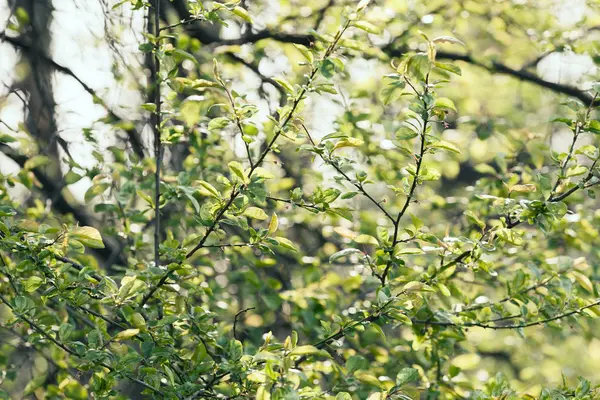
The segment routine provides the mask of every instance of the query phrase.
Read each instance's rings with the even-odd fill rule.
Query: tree
[[[592,15],[563,30],[558,15],[547,3],[529,7],[516,2],[327,2],[310,10],[280,0],[282,17],[261,1],[236,3],[126,0],[112,4],[101,2],[108,21],[146,16],[135,65],[108,29],[105,38],[118,56],[113,68],[115,81],[140,83],[140,118],[107,101],[68,67],[54,61],[47,40],[38,43],[39,25],[49,32],[50,11],[33,16],[33,2],[15,2],[7,29],[0,37],[32,64],[23,82],[50,81],[48,70],[73,78],[107,114],[81,134],[91,153],[74,154],[59,133],[51,84],[37,99],[33,90],[21,99],[28,111],[17,129],[6,122],[0,137],[0,151],[19,166],[18,174],[0,174],[0,292],[2,395],[7,398],[316,399],[597,398],[595,359],[600,303],[597,281],[599,223],[595,187],[600,181],[597,108],[600,85],[588,76],[567,85],[544,77],[541,62],[571,49],[581,54],[597,54]],[[72,185],[90,179],[80,204]],[[14,188],[27,188],[27,201],[17,201]],[[101,136],[98,124],[110,127],[111,138]],[[34,110],[43,110],[48,123],[40,124]],[[19,94],[18,85],[7,85],[10,96]],[[240,32],[230,40],[221,27]],[[271,15],[281,17],[273,27],[266,22]]]

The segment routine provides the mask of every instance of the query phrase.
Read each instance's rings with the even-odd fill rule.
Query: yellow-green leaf
[[[268,216],[265,212],[265,211],[260,208],[256,207],[249,207],[244,211],[243,215],[244,215],[251,218],[259,220],[265,220],[269,217]]]
[[[274,213],[271,218],[268,229],[269,234],[272,234],[277,231],[278,227],[279,224],[277,215]]]
[[[196,181],[196,182],[199,186],[200,187],[196,190],[202,195],[216,198],[220,198],[220,194],[216,188],[209,183],[203,180]]]
[[[252,23],[252,19],[248,11],[243,8],[239,6],[236,6],[233,10],[232,12],[239,17],[250,23]]]
[[[304,346],[299,346],[294,349],[290,352],[290,356],[302,355],[306,355],[315,354],[320,352],[320,350],[314,346],[310,345],[302,345]]]
[[[87,226],[83,226],[85,227],[80,227],[71,232],[71,237],[77,240],[86,246],[92,248],[104,248],[104,244],[100,233],[97,229]]]
[[[141,331],[138,329],[127,329],[118,333],[113,339],[115,341],[119,341],[128,339],[137,335]]]
[[[364,144],[364,141],[360,139],[348,137],[346,137],[337,142],[334,147],[332,151],[340,148],[347,147],[358,147]]]
[[[362,30],[372,34],[377,34],[381,33],[381,29],[378,27],[366,21],[355,21],[354,26]]]
[[[456,111],[456,108],[453,101],[452,100],[448,98],[443,97],[441,98],[437,98],[435,101],[434,106],[437,108],[445,109],[449,109],[455,111]]]
[[[437,148],[445,150],[453,153],[460,154],[460,150],[455,144],[443,140],[439,140],[441,141],[436,142],[431,145],[432,148]]]
[[[394,249],[393,254],[394,257],[400,257],[404,255],[424,254],[424,252],[422,249],[414,247],[407,248],[403,248],[401,244],[397,244]]]
[[[276,239],[282,247],[287,248],[294,251],[297,251],[297,249],[294,245],[292,241],[284,237],[277,237],[273,238]]]
[[[536,187],[535,185],[531,184],[519,184],[510,187],[510,191],[513,192],[535,192],[537,188]]]
[[[364,244],[374,245],[376,246],[379,244],[377,239],[371,235],[361,234],[354,238],[355,243]]]

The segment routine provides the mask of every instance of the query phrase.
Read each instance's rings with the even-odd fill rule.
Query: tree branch
[[[153,50],[153,58],[150,64],[150,80],[149,85],[151,88],[150,95],[154,104],[155,109],[152,113],[152,126],[154,141],[155,168],[154,185],[154,215],[154,264],[156,268],[160,265],[160,256],[159,251],[161,239],[160,208],[160,181],[162,162],[162,156],[163,150],[161,140],[161,124],[162,120],[161,109],[161,91],[160,62],[159,53],[160,41],[157,40]],[[152,5],[148,10],[148,33],[153,35],[158,39],[160,32],[160,0],[153,0]]]
[[[473,322],[459,323],[440,321],[412,320],[412,324],[454,327],[460,328],[479,327],[486,329],[500,330],[513,329],[518,329],[541,325],[577,314],[579,314],[587,309],[600,305],[600,300],[597,300],[592,303],[574,310],[556,315],[549,318],[536,321],[533,321],[521,324],[501,325],[492,325],[483,323]]]
[[[99,96],[94,89],[93,89],[80,79],[71,69],[59,64],[49,57],[44,54],[36,53],[36,57],[50,66],[55,70],[74,79],[87,93],[91,95],[95,102],[101,105],[107,112],[110,120],[121,121],[124,120],[116,114]],[[137,156],[143,159],[145,155],[140,133],[134,128],[125,128],[124,130],[126,133],[133,149]],[[7,36],[5,32],[0,32],[0,39],[4,40],[24,52],[29,53],[36,51],[31,45],[18,38]]]

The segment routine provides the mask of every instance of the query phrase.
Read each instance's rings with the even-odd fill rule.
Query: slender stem
[[[562,182],[565,171],[569,163],[572,158],[576,143],[581,132],[583,127],[589,118],[592,109],[596,99],[599,93],[595,93],[588,107],[584,117],[584,121],[577,121],[572,141],[567,156],[561,164],[560,169],[559,175],[555,184],[549,196],[547,201],[553,198],[559,186]]]
[[[397,240],[399,231],[400,221],[406,212],[415,193],[419,178],[420,169],[421,169],[426,147],[426,141],[425,137],[427,130],[429,119],[427,111],[427,118],[424,118],[423,123],[423,127],[420,136],[421,141],[419,154],[417,155],[415,172],[413,180],[404,204],[397,216],[394,225],[393,245],[397,244]],[[425,88],[425,92],[422,97],[417,90],[413,86],[414,93],[424,100],[422,100],[424,108],[427,109],[427,105],[423,97],[423,96],[427,94],[428,86],[426,83]]]
[[[405,214],[414,196],[418,184],[419,176],[426,149],[426,135],[429,119],[428,111],[425,119],[423,117],[423,126],[420,135],[420,148],[419,153],[416,157],[416,164],[414,177],[410,188],[403,206],[393,222],[394,227],[394,231],[392,243],[392,247],[399,243],[398,237],[400,224],[402,218]],[[390,258],[382,274],[379,276],[382,286],[384,286],[392,266],[392,261]],[[427,110],[427,105],[424,99],[410,82],[405,75],[405,80],[411,87],[417,96],[422,99],[423,107]],[[428,91],[428,85],[426,81],[424,96]],[[426,80],[428,82],[428,75]]]
[[[215,248],[234,247],[251,247],[257,245],[254,243],[217,243],[215,244],[205,245],[202,247],[207,248]]]
[[[349,177],[341,168],[337,163],[330,159],[325,158],[323,155],[319,154],[319,156],[323,161],[331,166],[348,182],[357,188],[360,193],[368,199],[393,223],[394,219],[392,215],[380,204],[381,202],[374,199],[364,188],[361,183],[354,180]],[[312,138],[309,131],[303,123],[301,126],[307,135],[312,145],[316,147],[316,142]]]
[[[158,30],[160,32],[167,30],[169,30],[176,27],[189,24],[203,19],[196,17],[191,17],[189,18],[181,21],[177,23],[176,23],[166,26],[163,27]]]
[[[323,211],[323,210],[314,204],[303,203],[299,203],[289,199],[278,198],[270,196],[267,196],[266,199],[271,200],[277,202],[281,202],[293,205],[302,208],[317,212]]]
[[[157,268],[160,264],[160,257],[159,253],[161,229],[160,212],[160,180],[162,161],[162,147],[160,134],[161,126],[161,93],[160,70],[160,61],[159,54],[160,44],[157,40],[154,50],[154,58],[151,67],[151,73],[150,82],[153,87],[153,101],[156,109],[152,115],[154,143],[154,151],[156,160],[155,183],[155,193],[154,204],[155,208],[154,239],[154,263]],[[153,27],[154,32],[150,32],[158,38],[160,31],[160,0],[153,0],[153,7],[149,9],[149,19],[153,9],[153,16],[154,20],[153,24],[148,25]]]
[[[519,295],[525,294],[538,288],[546,285],[555,278],[555,276],[551,276],[547,278],[516,293],[516,295],[506,297],[493,303],[489,303],[477,304],[467,307],[462,310],[455,313],[455,314],[477,310],[485,307],[489,307],[493,305],[507,302],[513,299]]]
[[[541,325],[568,317],[582,312],[587,309],[600,305],[600,300],[597,300],[590,304],[571,311],[559,314],[549,318],[521,324],[503,325],[493,325],[475,322],[459,323],[440,321],[412,320],[413,324],[442,326],[446,326],[462,328],[469,327],[479,327],[487,329],[501,330],[512,329],[518,329]]]
[[[241,310],[237,312],[234,318],[233,329],[233,334],[235,339],[238,340],[239,340],[236,329],[237,327],[237,323],[239,316],[251,310],[253,310],[256,308],[254,307],[250,307]]]
[[[61,256],[55,254],[54,257],[55,259],[67,264],[69,264],[75,269],[79,271],[82,271],[85,267],[81,264],[69,258]],[[102,281],[103,277],[95,273],[90,273],[90,276],[99,281]]]
[[[241,136],[241,138],[244,143],[247,154],[247,156],[251,169],[254,167],[251,150],[249,144],[244,139],[244,133],[241,121],[236,108],[235,101],[230,91],[226,85],[219,79],[223,88],[226,93],[231,106],[235,121]]]
[[[559,195],[551,197],[547,200],[550,202],[557,202],[562,200],[566,198],[573,193],[581,188],[580,185],[582,182],[584,188],[593,186],[598,183],[586,185],[588,181],[590,181],[594,176],[593,172],[595,167],[599,160],[597,157],[594,161],[590,167],[588,173],[580,182],[580,183],[563,193]]]

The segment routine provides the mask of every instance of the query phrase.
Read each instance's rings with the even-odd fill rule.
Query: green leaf
[[[72,325],[68,323],[64,323],[60,325],[59,332],[59,336],[60,340],[65,341],[70,337],[74,329],[73,325]]]
[[[115,341],[120,341],[129,339],[139,334],[140,330],[138,329],[127,329],[118,333],[113,339]]]
[[[418,136],[418,133],[414,131],[415,130],[405,125],[403,126],[402,126],[396,131],[395,136],[396,140],[409,140],[414,138]]]
[[[249,207],[243,212],[243,216],[244,215],[251,218],[259,220],[264,220],[268,219],[268,216],[264,210],[260,208],[256,207]]]
[[[319,69],[324,78],[328,78],[326,79],[332,78],[335,72],[335,65],[332,61],[328,59],[324,59],[321,64],[320,69]]]
[[[384,386],[383,382],[378,379],[378,378],[368,373],[365,372],[355,373],[356,380],[357,379],[362,382],[379,388],[384,388]]]
[[[145,201],[149,204],[151,208],[154,208],[154,202],[152,198],[152,197],[140,190],[137,190],[136,193]]]
[[[77,228],[71,232],[71,236],[86,246],[92,248],[103,248],[105,247],[100,233],[97,229],[87,226]]]
[[[273,179],[276,177],[273,173],[266,169],[262,167],[256,167],[253,172],[252,176],[255,177],[266,179]]]
[[[464,214],[471,223],[477,226],[482,229],[484,229],[486,225],[485,222],[475,215],[476,214],[469,210],[465,210]]]
[[[582,273],[578,271],[571,271],[570,273],[580,286],[586,290],[587,292],[592,293],[594,292],[594,287],[592,282],[587,276]]]
[[[93,184],[86,192],[84,196],[84,199],[86,203],[90,202],[93,199],[99,195],[103,193],[110,187],[110,184],[106,183],[101,183],[99,184]]]
[[[218,190],[213,186],[209,183],[203,180],[201,180],[194,182],[199,186],[197,190],[201,195],[217,198],[220,198],[220,194]]]
[[[358,12],[362,11],[364,9],[368,6],[371,1],[372,0],[360,0],[358,4],[356,10]]]
[[[535,192],[537,189],[535,185],[533,184],[517,184],[519,185],[514,185],[510,187],[509,191],[512,192],[519,192],[524,193]]]
[[[379,245],[378,241],[375,237],[368,235],[364,234],[360,234],[362,235],[359,235],[353,239],[356,243],[363,244],[367,244],[376,246]]]
[[[360,139],[348,137],[347,138],[343,138],[336,143],[332,151],[333,151],[340,148],[347,147],[358,147],[364,144],[364,141]]]
[[[226,117],[219,117],[211,120],[208,125],[208,129],[211,130],[221,129],[227,126],[231,123],[230,119]]]
[[[442,140],[439,141],[434,143],[429,147],[433,148],[437,148],[445,150],[452,153],[459,154],[461,153],[460,149],[454,144],[453,143]]]
[[[437,98],[434,103],[434,107],[443,109],[448,110],[448,109],[456,112],[457,111],[453,101],[452,100],[448,98],[443,97],[441,98]]]
[[[272,234],[277,231],[279,224],[277,214],[274,213],[271,218],[268,228],[269,235],[270,234]]]
[[[588,172],[588,168],[582,165],[575,165],[571,167],[566,171],[566,176],[568,177],[572,177],[582,175],[587,173]]]
[[[372,34],[380,34],[382,30],[378,27],[368,22],[364,21],[354,21],[354,26],[362,30]]]
[[[416,281],[412,281],[408,283],[403,287],[402,291],[405,292],[436,292],[433,288],[426,284],[422,282]]]
[[[330,264],[344,257],[347,257],[354,254],[363,254],[363,252],[357,249],[349,248],[337,252],[330,256],[329,260]]]
[[[396,386],[400,387],[404,385],[409,383],[416,382],[419,378],[419,371],[413,368],[404,368],[397,374],[396,379]]]
[[[455,38],[451,36],[439,36],[441,37],[434,38],[431,43],[443,43],[458,44],[463,46],[466,47],[465,43],[460,40]]]
[[[312,64],[314,61],[313,53],[305,46],[300,44],[294,44],[294,45],[301,53],[307,60],[308,62]]]
[[[12,136],[8,134],[0,133],[0,143],[9,143],[17,141],[17,139]]]
[[[248,182],[248,178],[245,173],[242,166],[239,162],[233,161],[232,161],[228,163],[228,165],[229,169],[233,172],[232,173],[246,183]]]
[[[243,19],[249,23],[251,23],[253,22],[251,17],[247,10],[239,6],[236,6],[232,11],[234,14]]]
[[[320,350],[314,346],[310,345],[302,345],[304,346],[299,346],[295,348],[290,352],[290,356],[300,356],[307,355],[316,354],[320,352]]]
[[[50,162],[50,158],[46,156],[41,155],[38,155],[34,156],[29,159],[24,163],[23,168],[27,170],[31,170],[48,164]]]
[[[144,103],[146,104],[142,104],[141,107],[142,108],[147,111],[154,113],[156,112],[157,108],[156,104],[152,103]]]
[[[279,245],[283,247],[294,251],[298,251],[293,242],[290,240],[284,237],[275,237],[275,238],[279,243]]]
[[[274,78],[274,81],[278,83],[284,89],[289,93],[293,93],[294,91],[293,86],[283,78]]]
[[[452,73],[461,76],[462,73],[460,68],[457,66],[453,64],[449,63],[435,62],[434,65],[438,68]]]
[[[64,177],[65,184],[69,185],[77,182],[82,179],[82,176],[70,170],[67,173]]]
[[[26,292],[30,293],[36,291],[41,285],[43,281],[42,277],[36,276],[30,276],[23,284],[24,288]]]
[[[181,49],[177,48],[172,51],[172,54],[177,56],[182,59],[191,61],[196,64],[198,64],[198,60],[192,54]]]
[[[394,247],[393,256],[397,258],[406,255],[425,254],[423,250],[419,248],[413,247],[408,248],[403,246],[402,244],[398,244]]]
[[[600,121],[596,120],[591,120],[587,125],[586,130],[595,134],[600,134]]]

